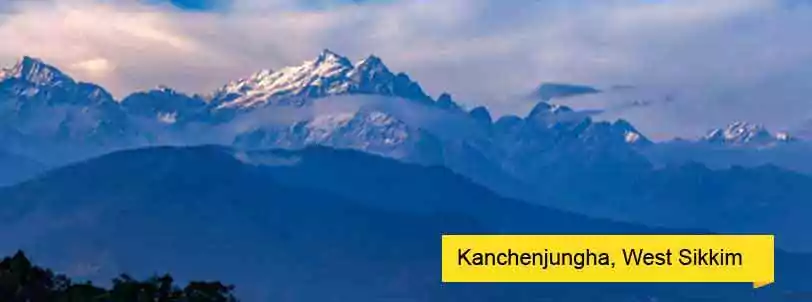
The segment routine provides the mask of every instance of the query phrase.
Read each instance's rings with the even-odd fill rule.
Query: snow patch
[[[157,118],[159,122],[166,124],[173,124],[177,122],[177,117],[178,113],[177,112],[174,112],[170,113],[158,113]]]
[[[713,143],[736,146],[753,145],[767,146],[782,142],[788,142],[793,139],[787,132],[781,132],[774,134],[770,133],[763,125],[750,123],[741,121],[737,121],[730,124],[723,129],[714,129],[710,131],[702,139],[702,141]]]
[[[625,133],[625,141],[628,143],[632,144],[637,142],[641,139],[641,135],[638,133],[630,131],[629,131]]]

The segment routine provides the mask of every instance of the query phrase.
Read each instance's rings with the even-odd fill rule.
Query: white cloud
[[[381,56],[392,69],[409,73],[433,95],[448,91],[467,104],[487,104],[498,113],[519,112],[533,105],[518,98],[541,81],[569,81],[602,85],[627,84],[681,91],[680,103],[624,113],[647,132],[687,135],[732,119],[749,119],[783,128],[812,117],[812,105],[807,100],[812,90],[807,79],[812,78],[812,43],[803,38],[812,12],[805,4],[789,9],[779,1],[754,0],[682,1],[590,0],[512,2],[484,0],[407,1],[359,6],[351,5],[316,11],[298,9],[298,0],[236,0],[228,12],[185,12],[165,6],[144,6],[131,1],[48,0],[15,2],[14,13],[0,17],[0,62],[8,64],[23,54],[38,56],[66,69],[78,78],[96,81],[111,89],[117,95],[162,84],[193,92],[207,92],[227,81],[263,68],[276,68],[309,59],[325,46],[356,59],[371,53]],[[683,127],[688,120],[694,128]]]
[[[70,66],[70,70],[80,73],[86,74],[97,80],[102,81],[111,75],[115,68],[110,61],[104,58],[95,58],[79,62],[78,62]]]

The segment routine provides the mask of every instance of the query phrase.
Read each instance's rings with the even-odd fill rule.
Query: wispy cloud
[[[601,86],[628,84],[664,91],[679,90],[679,101],[667,106],[649,106],[623,114],[650,132],[687,135],[732,119],[745,119],[771,124],[777,129],[812,117],[812,104],[807,96],[812,95],[812,42],[804,38],[812,12],[804,2],[789,7],[786,1],[742,0],[699,1],[571,0],[510,2],[491,0],[403,1],[340,6],[320,10],[302,9],[307,1],[283,0],[234,0],[226,11],[184,11],[168,5],[150,5],[126,0],[43,0],[11,2],[0,19],[0,62],[11,64],[16,57],[26,54],[42,57],[82,79],[101,83],[118,95],[163,84],[194,92],[207,92],[233,78],[245,76],[260,68],[275,68],[309,59],[325,47],[358,59],[371,53],[383,57],[392,69],[408,72],[435,95],[447,90],[466,104],[486,104],[498,113],[527,111],[533,105],[516,96],[525,94],[542,81],[586,83]],[[603,99],[604,107],[618,106],[613,100]],[[681,125],[689,122],[698,130],[687,130]]]

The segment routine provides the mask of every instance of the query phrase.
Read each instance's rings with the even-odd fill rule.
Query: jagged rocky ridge
[[[0,79],[0,113],[4,118],[0,128],[0,140],[13,151],[49,162],[78,159],[118,149],[149,145],[216,143],[255,149],[279,147],[296,148],[314,144],[354,149],[414,162],[447,165],[472,174],[506,174],[519,178],[528,173],[526,166],[536,169],[552,165],[568,154],[580,154],[586,159],[614,158],[625,161],[635,158],[634,146],[651,143],[626,121],[600,122],[567,107],[540,102],[526,117],[506,116],[494,122],[488,110],[482,107],[467,111],[444,92],[435,100],[404,73],[393,73],[378,57],[372,56],[353,64],[348,59],[325,49],[316,58],[301,65],[276,70],[262,70],[246,78],[231,82],[212,93],[203,95],[188,95],[166,87],[134,93],[118,101],[101,87],[76,81],[54,67],[34,58],[26,57],[13,67],[2,72]],[[479,164],[488,168],[471,168]],[[68,158],[53,158],[55,154]]]
[[[394,96],[424,103],[433,103],[432,98],[425,94],[420,86],[414,82],[404,73],[392,73],[377,56],[370,56],[354,65],[346,58],[326,49],[316,59],[305,62],[301,66],[286,67],[277,71],[269,70],[262,70],[247,78],[231,82],[216,91],[211,101],[217,109],[232,108],[247,109],[274,103],[300,105],[307,100],[332,95],[355,94],[368,94]]]
[[[763,125],[738,121],[730,124],[723,128],[714,129],[708,132],[700,141],[715,144],[738,146],[759,146],[763,147],[795,141],[795,138],[786,132],[778,132],[773,134]]]

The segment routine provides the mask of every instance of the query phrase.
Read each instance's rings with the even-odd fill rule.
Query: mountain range
[[[0,251],[24,248],[32,258],[81,279],[105,280],[110,274],[123,271],[139,276],[170,270],[181,282],[190,278],[215,278],[237,285],[237,295],[248,301],[384,301],[483,301],[506,300],[609,301],[787,301],[807,288],[812,261],[808,256],[777,252],[776,285],[754,292],[749,284],[624,285],[612,284],[443,284],[439,281],[439,234],[495,233],[624,234],[704,232],[700,230],[666,230],[593,218],[504,198],[443,167],[407,164],[355,151],[313,147],[297,150],[244,151],[218,146],[162,147],[121,151],[51,171],[34,180],[0,190],[4,205],[0,210]]]
[[[525,115],[493,117],[486,107],[465,108],[445,92],[435,98],[426,94],[419,84],[405,74],[392,72],[379,57],[370,56],[356,63],[327,49],[314,59],[297,66],[261,71],[228,83],[211,93],[188,95],[165,86],[131,94],[118,101],[98,85],[77,81],[44,61],[29,57],[0,72],[0,138],[4,151],[40,164],[31,169],[14,169],[19,175],[4,176],[11,182],[26,178],[32,173],[120,150],[161,145],[223,145],[246,151],[277,149],[298,150],[312,145],[355,150],[416,164],[446,167],[503,196],[598,217],[669,227],[701,228],[729,232],[765,231],[780,234],[778,244],[789,249],[812,250],[803,230],[810,226],[804,216],[812,210],[806,203],[812,178],[804,173],[802,156],[797,162],[763,161],[766,156],[792,149],[799,156],[807,149],[808,143],[746,123],[735,123],[696,141],[653,142],[627,121],[598,121],[591,113],[552,103],[557,98],[586,93],[599,94],[603,90],[581,85],[549,84],[539,87],[540,101]],[[729,155],[750,153],[755,159]],[[759,167],[763,164],[779,164],[781,168]]]
[[[657,144],[641,151],[651,161],[661,165],[697,162],[716,169],[721,169],[735,166],[754,167],[772,165],[802,173],[812,175],[812,163],[806,157],[812,149],[810,142],[786,132],[772,132],[763,125],[739,121],[734,122],[723,128],[712,129],[704,136],[697,141],[678,139]]]
[[[249,301],[460,301],[529,300],[586,301],[785,301],[808,288],[812,257],[801,253],[812,250],[808,235],[812,178],[808,159],[809,143],[786,133],[774,133],[759,125],[738,121],[696,140],[652,141],[626,120],[601,121],[592,113],[553,103],[557,100],[584,94],[601,94],[604,90],[583,85],[544,83],[532,94],[536,104],[527,114],[494,117],[486,107],[465,108],[446,92],[433,98],[405,73],[392,72],[376,55],[354,62],[327,49],[301,65],[257,72],[207,93],[188,94],[163,86],[116,99],[101,86],[80,82],[41,60],[25,56],[15,66],[0,70],[0,236],[0,253],[24,248],[37,261],[82,278],[107,281],[111,274],[126,271],[145,276],[165,269],[181,279],[210,278],[237,284],[239,293]],[[778,252],[776,285],[754,293],[747,285],[439,285],[439,233],[628,233],[775,233],[778,246],[797,254]]]
[[[260,71],[246,78],[230,82],[211,94],[187,95],[166,87],[130,94],[118,102],[100,86],[76,81],[52,66],[38,59],[27,57],[0,74],[1,115],[5,117],[0,127],[2,141],[7,151],[24,155],[52,166],[92,157],[116,150],[151,145],[185,145],[208,144],[233,145],[244,149],[293,148],[316,144],[339,148],[349,148],[417,163],[446,165],[482,182],[504,189],[514,188],[514,178],[522,178],[531,169],[548,166],[574,152],[598,161],[605,157],[631,158],[638,157],[631,147],[650,142],[627,122],[600,122],[567,107],[540,102],[526,117],[506,116],[494,121],[485,106],[466,111],[445,92],[434,99],[425,94],[420,86],[405,74],[391,72],[378,57],[371,56],[354,64],[329,50],[324,50],[317,58],[295,67]],[[525,161],[532,156],[530,165]]]
[[[117,102],[102,88],[92,84],[77,82],[54,67],[34,58],[25,57],[16,65],[0,73],[5,108],[3,112],[7,117],[3,129],[9,139],[30,140],[60,138],[66,143],[112,147],[142,143],[161,143],[163,128],[179,128],[196,122],[210,125],[230,122],[264,109],[286,107],[309,107],[318,99],[339,96],[370,96],[402,99],[433,109],[444,110],[468,117],[475,123],[492,124],[490,113],[483,107],[466,112],[446,93],[440,95],[436,100],[425,94],[420,86],[403,73],[392,73],[379,58],[372,56],[353,64],[347,59],[325,49],[317,58],[300,66],[282,68],[278,71],[262,70],[246,78],[230,82],[211,94],[190,96],[166,87],[132,94]],[[539,120],[541,127],[554,128],[560,123],[577,125],[585,119],[569,108],[541,103],[526,118]],[[611,125],[588,120],[576,130],[588,132]],[[625,122],[616,131],[623,137],[633,132],[635,137],[644,138]],[[496,122],[503,128],[511,128],[519,117],[507,116]],[[51,121],[49,127],[38,122],[46,113]],[[142,124],[148,121],[154,122],[161,131]],[[336,118],[320,118],[341,121],[347,114],[336,114]],[[36,142],[20,142],[21,147],[37,146]],[[305,116],[302,121],[313,122]],[[414,128],[424,125],[408,125]],[[397,113],[381,112],[390,115]]]
[[[437,150],[420,150],[414,145],[441,145],[458,144],[471,145],[500,164],[504,162],[507,170],[516,169],[506,158],[511,154],[538,150],[516,150],[521,143],[544,145],[545,153],[552,148],[585,150],[597,145],[606,145],[622,156],[628,147],[653,145],[648,139],[628,122],[621,120],[612,123],[594,120],[589,112],[583,112],[549,102],[557,98],[586,94],[600,94],[603,90],[583,85],[548,83],[541,85],[537,91],[538,104],[524,117],[508,115],[495,120],[484,106],[466,110],[445,92],[434,99],[406,74],[393,72],[375,55],[354,63],[326,48],[314,59],[299,66],[261,70],[245,78],[232,81],[210,93],[190,95],[162,86],[152,90],[132,93],[118,101],[98,85],[76,81],[56,68],[38,59],[24,56],[15,66],[0,70],[1,115],[0,136],[8,151],[33,157],[44,162],[62,163],[101,154],[112,150],[148,145],[217,143],[252,148],[325,144],[358,149],[395,158],[410,157],[417,161],[437,161]],[[770,134],[763,126],[737,121],[723,129],[715,129],[697,142],[728,146],[765,147],[796,140],[787,133]],[[327,100],[341,97],[353,100]],[[59,150],[59,157],[49,150]]]

